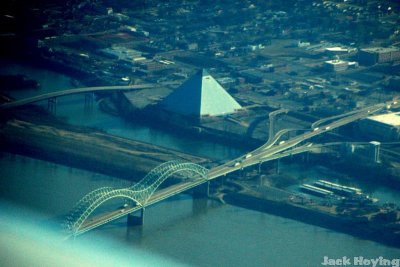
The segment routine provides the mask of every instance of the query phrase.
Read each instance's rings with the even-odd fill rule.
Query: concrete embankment
[[[131,180],[140,180],[149,170],[166,161],[180,159],[198,163],[205,162],[204,159],[168,149],[145,143],[113,136],[97,130],[83,127],[77,127],[54,121],[50,118],[42,114],[34,114],[34,111],[30,110],[31,115],[17,116],[6,116],[2,119],[0,131],[0,139],[1,137],[0,149],[4,151],[25,155],[62,164]]]
[[[390,229],[378,224],[372,225],[365,222],[358,222],[353,219],[323,212],[303,206],[290,203],[286,201],[275,200],[259,196],[250,192],[241,192],[237,193],[229,193],[224,195],[223,200],[227,203],[245,208],[267,213],[287,218],[322,227],[336,231],[346,233],[358,237],[375,241],[387,245],[396,247],[400,247],[400,235],[394,232],[394,229]]]

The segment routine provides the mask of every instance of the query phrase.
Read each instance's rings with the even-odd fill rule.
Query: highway
[[[109,222],[120,218],[143,208],[145,208],[141,206],[127,206],[129,207],[121,208],[117,209],[98,216],[88,220],[82,225],[78,231],[74,233],[74,236],[77,236],[105,224]],[[154,193],[144,207],[148,207],[172,196],[191,189],[208,181],[199,178],[199,179],[187,181],[182,182],[157,191]]]
[[[56,91],[40,95],[11,102],[0,105],[0,110],[3,110],[17,107],[33,103],[44,100],[63,96],[76,94],[96,92],[107,91],[126,91],[142,89],[146,89],[153,88],[160,85],[150,84],[139,84],[141,85],[117,86],[111,86],[89,87],[84,87],[64,90]]]
[[[275,134],[274,132],[275,130],[275,117],[280,114],[284,113],[286,114],[290,111],[286,109],[280,109],[269,113],[269,138],[267,142],[267,143],[271,141],[271,138],[272,140]]]
[[[344,114],[340,119],[326,125],[322,128],[314,128],[314,129],[299,135],[278,145],[272,146],[271,143],[267,143],[260,147],[248,153],[244,156],[239,157],[210,170],[209,175],[210,180],[247,167],[264,162],[269,160],[270,157],[279,153],[287,150],[313,137],[335,129],[347,124],[367,117],[377,112],[387,108],[390,103],[381,103],[361,110],[357,113],[353,111],[347,114]]]
[[[367,107],[357,110],[351,111],[347,113],[341,114],[334,116],[321,119],[315,122],[311,125],[311,128],[314,129],[318,127],[322,124],[326,122],[331,121],[337,119],[338,119],[351,115],[359,113],[365,111],[369,112],[367,111],[372,107]]]
[[[270,147],[274,145],[284,134],[294,131],[309,131],[309,129],[297,129],[294,128],[290,129],[283,129],[277,132],[273,137],[268,139],[267,143],[266,143],[261,147],[257,149],[265,149]]]
[[[109,222],[120,218],[140,210],[145,207],[140,206],[127,206],[129,207],[120,208],[93,218],[86,221],[81,227],[74,235],[77,236],[105,224]],[[193,181],[185,181],[168,187],[157,191],[154,193],[146,205],[148,207],[172,196],[191,189],[199,185],[204,183],[205,181],[201,179],[198,179]],[[263,157],[262,162],[269,161],[285,157],[302,153],[329,146],[334,146],[341,145],[343,142],[331,142],[333,143],[318,144],[314,145],[311,143],[306,144],[285,152]],[[209,180],[219,177],[218,170],[215,168],[210,171],[215,178],[209,177]],[[353,144],[363,145],[367,145],[370,143],[361,142],[357,142]]]
[[[343,115],[337,120],[323,126],[325,127],[311,129],[304,133],[296,136],[289,140],[274,145],[287,130],[283,130],[277,133],[273,141],[268,142],[262,146],[246,154],[219,166],[213,168],[208,172],[207,179],[202,179],[198,177],[174,185],[157,191],[152,195],[144,207],[140,206],[129,207],[112,211],[90,220],[85,221],[82,226],[72,234],[76,236],[84,233],[92,229],[146,207],[150,206],[167,198],[195,187],[209,181],[241,169],[268,161],[304,152],[323,147],[341,144],[337,142],[333,143],[319,144],[316,145],[309,143],[296,147],[297,145],[314,137],[355,121],[365,118],[377,112],[390,108],[392,104],[397,104],[397,102],[393,103],[383,103],[375,105],[362,109],[357,112],[353,111]]]

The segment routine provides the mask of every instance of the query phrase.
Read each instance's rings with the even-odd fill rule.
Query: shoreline
[[[33,123],[19,120],[15,120],[10,124],[6,124],[0,130],[0,136],[5,142],[1,143],[0,148],[12,153],[21,154],[70,166],[131,180],[137,181],[144,177],[152,168],[165,161],[173,159],[177,156],[191,160],[203,161],[194,156],[144,143],[109,135],[103,132],[84,127],[77,127],[60,122],[48,115],[45,119],[46,123],[41,123],[42,118],[36,118],[31,114]],[[254,196],[244,193],[227,193],[222,200],[233,205],[263,212],[318,226],[396,247],[400,247],[400,240],[383,231],[372,232],[364,225],[354,228],[354,221],[327,214],[314,210]],[[158,118],[157,122],[150,124],[161,128],[159,121],[169,125],[168,130],[180,134],[190,134],[197,138],[202,138],[206,140],[217,140],[226,144],[249,149],[253,144],[245,143],[243,138],[235,139],[227,139],[223,132],[218,135],[214,132],[200,131],[195,127],[186,127],[182,125],[178,128],[173,128],[174,124],[164,119]],[[136,155],[131,153],[126,153],[129,149],[137,151]],[[142,121],[147,119],[136,114],[136,121],[138,116]],[[137,164],[124,164],[123,162],[134,162]],[[84,136],[88,137],[90,141],[84,141]],[[143,166],[153,166],[147,168]]]
[[[323,212],[303,206],[290,203],[283,201],[269,199],[253,194],[250,192],[240,192],[232,193],[232,192],[224,195],[222,200],[231,205],[253,210],[278,216],[321,227],[337,232],[348,234],[357,238],[369,240],[393,247],[400,248],[400,234],[393,229],[389,231],[378,225],[373,226],[366,222],[362,221],[355,221],[354,218],[348,217],[343,217],[336,215]]]
[[[154,106],[150,106],[143,109],[136,108],[132,105],[129,102],[126,98],[123,93],[116,93],[112,95],[111,100],[117,111],[119,116],[128,121],[139,123],[178,135],[190,135],[195,138],[199,138],[206,141],[218,142],[222,144],[249,151],[253,150],[264,143],[260,140],[251,138],[230,132],[226,132],[202,126],[201,123],[196,123],[187,118],[169,112],[165,110],[161,110]]]
[[[128,180],[137,181],[141,179],[153,168],[166,161],[177,159],[182,159],[197,163],[204,163],[209,161],[206,159],[150,144],[146,143],[114,136],[91,128],[68,125],[49,117],[34,118],[30,120],[25,117],[37,115],[32,113],[28,115],[16,116],[12,114],[1,123],[0,136],[2,140],[0,147],[3,151],[27,156],[49,161],[64,165],[88,170]]]

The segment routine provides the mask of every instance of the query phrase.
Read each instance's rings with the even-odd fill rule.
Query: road
[[[129,206],[124,208],[120,208],[106,213],[85,221],[78,231],[73,234],[77,236],[112,221],[122,217],[139,210],[143,208],[142,206]],[[198,180],[184,181],[182,182],[157,191],[151,196],[145,207],[148,207],[172,196],[191,189],[207,181],[200,179],[196,179]]]
[[[56,91],[36,96],[15,101],[7,103],[0,105],[0,110],[3,110],[17,107],[48,99],[69,95],[76,94],[96,92],[107,91],[126,91],[142,89],[146,89],[153,88],[160,85],[150,84],[143,84],[139,85],[119,86],[112,86],[90,87],[85,87]]]
[[[313,137],[335,129],[347,124],[367,117],[377,112],[387,108],[389,104],[387,103],[382,103],[363,109],[357,113],[351,111],[349,116],[343,115],[342,118],[326,125],[322,128],[316,128],[304,133],[284,142],[271,147],[271,143],[267,143],[243,156],[237,158],[210,170],[209,175],[209,179],[213,179],[244,168],[267,161],[268,161],[270,157],[279,153],[287,150]]]
[[[230,161],[222,165],[213,168],[209,171],[207,180],[201,179],[195,179],[179,183],[164,189],[159,190],[155,192],[145,206],[148,207],[169,197],[180,193],[195,187],[206,182],[228,174],[241,169],[264,162],[296,154],[331,145],[335,145],[338,143],[333,143],[314,145],[310,143],[300,146],[294,147],[311,138],[350,123],[367,117],[379,111],[390,108],[393,103],[381,103],[355,112],[353,111],[338,117],[339,119],[333,122],[324,125],[324,127],[312,129],[291,139],[274,146],[284,132],[283,130],[276,135],[280,137],[273,138],[274,142],[268,142],[262,146],[244,155]],[[82,226],[74,235],[79,235],[92,229],[141,209],[144,207],[138,206],[115,210],[87,221]]]

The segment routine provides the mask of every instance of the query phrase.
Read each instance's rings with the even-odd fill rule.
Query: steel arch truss
[[[81,226],[94,211],[101,205],[107,201],[117,198],[121,198],[130,199],[140,206],[145,206],[152,195],[165,180],[177,173],[182,173],[190,175],[195,178],[203,179],[207,179],[208,169],[194,163],[179,161],[176,160],[163,163],[152,170],[140,181],[134,185],[127,188],[117,189],[110,187],[103,187],[95,190],[89,193],[80,200],[72,211],[67,217],[64,226],[67,231],[74,233],[80,230]]]

